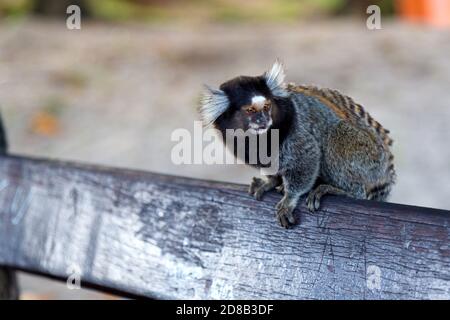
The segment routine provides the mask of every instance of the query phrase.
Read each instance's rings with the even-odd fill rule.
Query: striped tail
[[[390,193],[392,186],[392,182],[385,182],[374,186],[368,190],[367,195],[367,200],[385,201],[388,197]]]
[[[388,198],[392,187],[395,182],[396,178],[396,174],[393,161],[394,161],[394,157],[392,153],[389,153],[388,166],[386,172],[386,179],[381,182],[374,185],[369,188],[366,193],[367,199],[371,200],[384,201]]]

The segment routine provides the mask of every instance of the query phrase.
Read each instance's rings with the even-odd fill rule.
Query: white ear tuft
[[[274,96],[285,96],[288,94],[287,93],[284,89],[284,82],[285,76],[284,67],[282,63],[277,59],[269,71],[267,71],[264,75],[265,80],[267,85],[271,91]]]
[[[206,85],[205,86],[205,91],[202,96],[201,103],[199,110],[203,124],[206,126],[209,126],[215,122],[217,118],[227,110],[229,106],[229,100],[226,94],[221,90],[217,89],[213,89]]]

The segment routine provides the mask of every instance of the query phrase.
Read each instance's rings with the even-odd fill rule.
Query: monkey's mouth
[[[248,131],[253,134],[257,135],[259,134],[263,134],[267,132],[271,126],[271,122],[270,120],[267,124],[263,125],[259,125],[252,123],[250,125]]]

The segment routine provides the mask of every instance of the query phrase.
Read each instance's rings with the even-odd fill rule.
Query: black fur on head
[[[204,94],[200,111],[203,121],[205,125],[213,125],[222,131],[229,129],[241,129],[256,134],[264,133],[271,128],[278,127],[283,120],[286,111],[282,109],[283,101],[288,94],[284,87],[284,71],[281,63],[277,61],[269,71],[260,76],[253,77],[245,76],[237,77],[222,84],[219,89],[212,89],[207,86],[207,92]]]

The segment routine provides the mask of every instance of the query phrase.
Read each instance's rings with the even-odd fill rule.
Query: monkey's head
[[[284,88],[284,78],[285,76],[282,64],[277,60],[270,70],[259,76],[252,77],[246,76],[240,76],[230,80],[222,84],[219,89],[214,89],[207,87],[202,99],[200,110],[201,117],[205,125],[210,125],[212,124],[222,130],[229,129],[241,129],[256,134],[261,134],[267,131],[273,125],[277,118],[281,113],[277,104],[277,100],[288,95]]]

